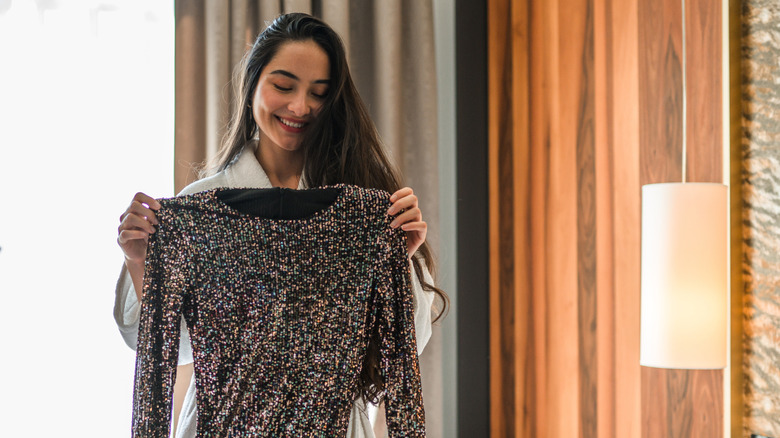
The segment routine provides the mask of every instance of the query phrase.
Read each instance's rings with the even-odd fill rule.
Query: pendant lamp
[[[722,369],[727,365],[728,307],[728,187],[718,183],[686,183],[686,69],[685,4],[682,0],[683,39],[682,68],[682,182],[651,184],[642,186],[640,364],[649,367],[687,369]]]
[[[688,369],[710,369],[725,368],[727,359],[727,307],[728,297],[727,274],[727,208],[728,191],[726,185],[714,183],[662,183],[642,186],[641,314],[640,365],[653,367]]]

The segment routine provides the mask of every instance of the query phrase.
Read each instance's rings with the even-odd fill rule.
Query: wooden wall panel
[[[670,0],[570,0],[526,1],[492,0],[489,4],[491,226],[491,434],[495,437],[717,436],[722,433],[722,372],[640,369],[639,362],[640,188],[644,183],[682,180],[682,20],[680,3]],[[705,0],[688,0],[695,17],[688,19],[689,43],[709,51],[688,61],[701,64],[689,71],[688,82],[700,81],[687,97],[697,112],[688,135],[701,141],[687,151],[688,173],[698,181],[719,179],[721,152],[720,77],[710,70],[720,68],[719,31],[712,21],[723,12],[705,9]]]
[[[495,0],[490,9],[490,83],[491,253],[491,352],[491,432],[493,436],[615,436],[616,430],[638,431],[639,413],[638,352],[638,312],[623,312],[620,318],[632,326],[623,330],[636,336],[621,339],[622,363],[629,370],[618,373],[615,297],[616,274],[614,267],[616,245],[615,224],[623,224],[628,243],[638,240],[636,223],[629,227],[618,211],[637,219],[638,190],[625,190],[620,199],[613,194],[621,184],[615,182],[616,175],[638,182],[638,165],[616,169],[614,157],[633,157],[638,164],[637,118],[636,101],[617,105],[611,101],[636,95],[633,87],[615,92],[612,80],[619,74],[623,85],[636,84],[636,45],[620,44],[612,34],[613,23],[617,23],[618,36],[637,34],[623,23],[636,23],[635,17],[626,17],[632,2],[624,2],[616,9],[623,16],[613,18],[611,3],[588,0],[569,0],[514,2]],[[638,277],[629,271],[620,278],[631,297],[621,301],[638,303]],[[614,44],[625,62],[615,74],[612,58]],[[638,247],[623,248],[624,259],[638,261]],[[618,154],[614,152],[613,138],[627,142]],[[624,124],[616,128],[611,117],[619,117]],[[618,386],[624,399],[617,403]]]

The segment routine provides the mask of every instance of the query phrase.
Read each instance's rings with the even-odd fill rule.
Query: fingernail
[[[387,214],[390,215],[394,214],[394,208],[390,207],[392,208],[388,209]]]
[[[394,196],[393,194],[390,198],[391,203],[392,202],[395,202],[396,198],[395,194]]]
[[[398,222],[395,221],[391,222],[390,226],[393,228],[396,228],[397,227],[397,223]]]

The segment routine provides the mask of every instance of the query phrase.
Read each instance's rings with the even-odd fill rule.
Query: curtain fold
[[[412,187],[418,197],[424,220],[429,224],[428,240],[438,254],[438,164],[436,75],[432,0],[380,0],[367,2],[358,0],[176,0],[176,25],[175,186],[177,192],[198,177],[194,167],[215,155],[228,124],[233,92],[230,83],[234,69],[259,32],[280,13],[305,12],[318,16],[334,28],[344,41],[353,77],[392,159],[402,171],[405,185]],[[429,437],[441,436],[442,419],[441,356],[441,339],[438,327],[434,327],[433,335],[420,360]],[[379,424],[377,437],[386,433]]]

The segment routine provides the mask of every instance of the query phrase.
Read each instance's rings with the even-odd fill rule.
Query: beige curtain
[[[215,155],[227,124],[232,96],[230,81],[234,68],[266,23],[281,13],[304,12],[320,17],[337,31],[345,43],[353,76],[363,98],[368,106],[391,156],[402,171],[407,185],[413,188],[419,198],[424,217],[429,226],[428,240],[438,254],[438,204],[436,75],[432,0],[229,0],[176,0],[176,61],[175,184],[177,192],[197,177],[192,167]],[[442,436],[441,339],[438,326],[434,326],[433,336],[421,357],[421,367],[428,433],[432,437]],[[377,424],[377,436],[386,435],[381,423]]]

